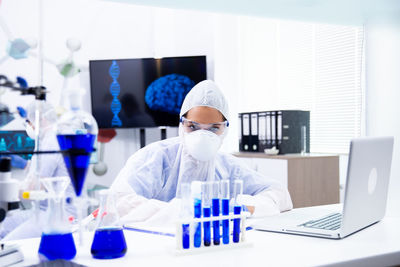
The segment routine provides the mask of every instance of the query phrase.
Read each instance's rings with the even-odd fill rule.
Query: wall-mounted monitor
[[[136,59],[94,60],[89,61],[90,71],[90,77],[92,112],[100,128],[139,128],[163,126],[179,126],[179,114],[182,103],[186,95],[194,85],[203,80],[207,79],[206,71],[206,56],[189,56],[187,57],[147,58]]]
[[[29,138],[29,137],[25,131],[21,130],[15,130],[11,131],[0,131],[0,151],[7,152],[23,152],[21,151],[33,152],[34,150],[35,143],[33,139]],[[27,160],[31,159],[32,155],[33,154],[22,154],[18,156],[20,156]]]

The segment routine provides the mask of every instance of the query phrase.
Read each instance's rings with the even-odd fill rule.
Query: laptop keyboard
[[[330,230],[335,230],[339,229],[341,225],[342,215],[341,213],[335,213],[316,220],[311,220],[307,222],[300,225],[298,226],[321,229]]]

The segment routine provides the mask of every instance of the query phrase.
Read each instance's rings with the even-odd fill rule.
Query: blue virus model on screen
[[[180,108],[187,93],[194,87],[195,83],[188,77],[184,75],[176,74],[170,74],[159,78],[150,84],[146,91],[145,97],[145,101],[151,110],[160,111],[166,112],[172,114],[180,114]]]
[[[207,79],[206,56],[181,57],[129,59],[90,60],[90,73],[92,112],[100,128],[139,128],[163,126],[179,126],[179,112],[185,97],[195,84]]]

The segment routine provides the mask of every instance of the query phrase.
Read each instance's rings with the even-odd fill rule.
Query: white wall
[[[225,15],[182,10],[174,10],[95,0],[80,1],[44,0],[43,18],[44,26],[43,50],[46,57],[59,63],[69,55],[64,41],[70,36],[82,40],[82,48],[75,56],[76,61],[86,70],[70,82],[69,87],[78,84],[86,88],[89,93],[89,75],[87,69],[89,59],[98,59],[198,55],[207,55],[208,77],[216,80],[230,103],[230,132],[225,141],[222,150],[230,152],[238,149],[237,128],[237,113],[252,107],[252,103],[243,103],[243,95],[248,93],[242,89],[245,82],[240,79],[247,62],[241,62],[240,51],[249,39],[261,40],[260,49],[264,49],[269,45],[275,45],[272,40],[258,38],[266,28],[255,28],[263,23],[268,27],[268,21],[260,18],[245,18],[234,15]],[[389,24],[396,26],[389,28],[380,20],[368,23],[366,41],[367,51],[367,135],[394,135],[399,138],[400,125],[393,116],[386,116],[400,111],[396,101],[399,97],[399,38],[398,22]],[[0,14],[15,37],[31,37],[38,38],[38,2],[30,0],[3,0],[0,6]],[[131,154],[138,149],[138,130],[119,129],[117,137],[105,146],[105,160],[110,170],[106,176],[96,177],[91,170],[88,176],[89,181],[106,185],[110,184]],[[38,60],[33,57],[18,61],[11,59],[0,65],[0,72],[11,76],[22,75],[33,85],[39,82]],[[53,104],[58,104],[63,78],[52,64],[44,63],[44,84],[50,90],[49,99]],[[392,174],[391,204],[395,205],[399,200],[394,196],[400,186],[399,175],[400,170],[395,163],[399,161],[399,145],[396,141]],[[32,98],[26,99],[14,93],[8,93],[0,99],[12,105],[29,103]],[[147,141],[159,140],[159,130],[153,129],[148,131]],[[344,182],[345,172],[346,159],[341,164],[341,182]],[[239,23],[246,19],[246,25],[254,24],[250,32]],[[84,109],[90,110],[90,98],[88,93]],[[0,33],[0,44],[6,44],[6,36]],[[176,135],[176,131],[169,129],[168,136]],[[0,53],[0,58],[5,54],[3,49]],[[257,58],[257,50],[251,52]],[[268,59],[273,60],[273,55],[269,55]],[[256,93],[263,94],[260,90],[251,93]]]
[[[399,121],[400,108],[400,16],[394,17],[381,17],[374,18],[367,22],[366,27],[366,105],[367,120],[366,129],[368,136],[381,136],[390,135],[395,137],[393,158],[392,163],[390,187],[389,192],[388,215],[400,215],[400,163],[400,119]]]

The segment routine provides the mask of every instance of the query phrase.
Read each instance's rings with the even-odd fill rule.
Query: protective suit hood
[[[186,96],[182,105],[180,113],[180,117],[184,115],[191,109],[198,106],[204,106],[214,108],[221,112],[221,113],[229,122],[229,109],[228,104],[224,96],[216,84],[211,80],[204,80],[193,87],[190,91]]]

